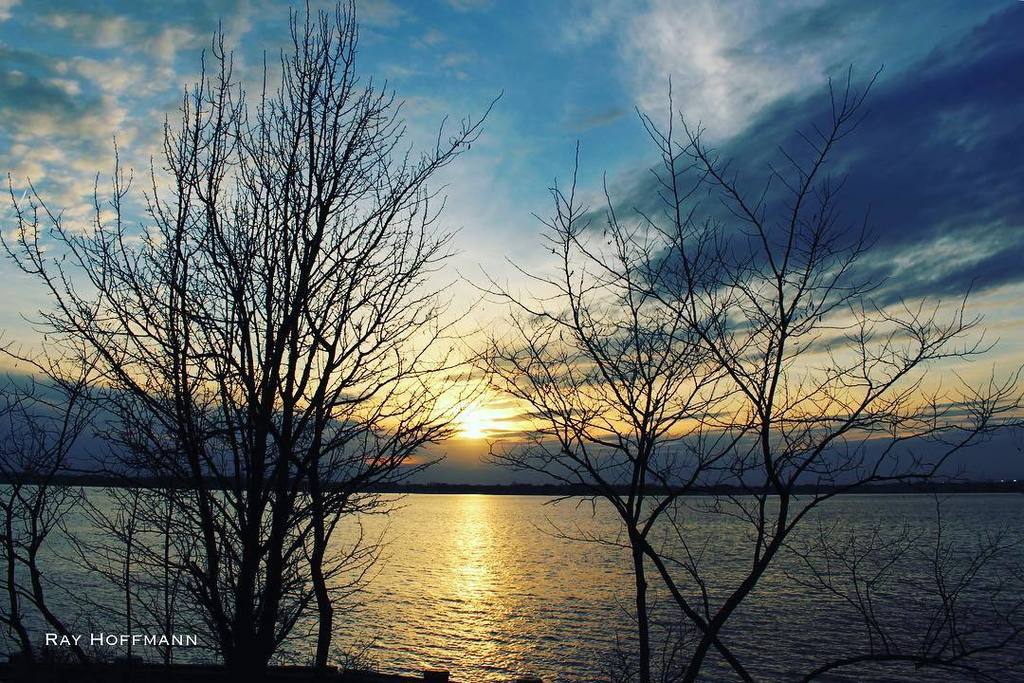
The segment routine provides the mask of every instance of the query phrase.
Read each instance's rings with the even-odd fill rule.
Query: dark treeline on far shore
[[[883,483],[849,488],[841,484],[800,484],[794,489],[796,494],[818,494],[831,492],[857,494],[958,493],[1024,493],[1024,480],[1011,479],[989,480],[970,480],[957,479],[944,481],[930,480],[916,483],[908,482]],[[464,494],[562,496],[592,496],[594,492],[581,485],[531,483],[483,484],[433,482],[425,483],[410,483],[406,482],[364,487],[353,493],[404,494]],[[60,474],[49,479],[50,485],[60,485],[105,488],[188,488],[189,483],[167,478],[126,476],[84,472]],[[735,485],[693,486],[682,489],[653,485],[648,490],[654,495],[735,495],[762,493],[759,487],[743,488]],[[211,479],[206,483],[209,488],[216,489],[221,487],[218,481]],[[18,477],[19,481],[27,483],[32,481],[32,475],[24,474]],[[0,473],[0,484],[11,484],[6,473]],[[338,488],[326,483],[324,488]]]

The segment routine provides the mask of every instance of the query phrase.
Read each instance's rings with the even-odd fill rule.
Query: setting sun
[[[524,419],[522,409],[506,402],[491,398],[479,400],[465,407],[456,419],[456,438],[467,440],[496,439],[520,433],[529,428],[529,423]]]
[[[481,406],[469,406],[459,417],[457,421],[459,425],[458,434],[459,438],[468,439],[486,439],[501,430],[500,423],[502,417],[497,410]]]

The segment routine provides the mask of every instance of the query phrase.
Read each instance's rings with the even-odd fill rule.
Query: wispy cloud
[[[20,0],[0,0],[0,21],[4,21],[10,18],[15,7],[20,4]]]
[[[564,35],[571,42],[590,44],[602,41],[614,46],[621,56],[620,74],[640,108],[663,118],[667,113],[667,85],[672,79],[676,108],[692,120],[707,124],[709,136],[722,140],[742,132],[763,111],[780,100],[819,89],[831,74],[852,63],[871,69],[886,63],[898,68],[921,57],[964,20],[983,19],[997,9],[998,3],[979,3],[969,8],[940,3],[902,7],[873,0],[861,2],[806,0],[790,3],[769,3],[747,0],[725,3],[712,0],[651,0],[641,3],[615,0],[604,3],[585,3],[576,7],[572,20],[566,23]]]
[[[544,16],[558,40],[542,47],[516,12],[496,17],[490,34],[478,29],[501,6],[463,0],[429,8],[383,0],[359,0],[359,17],[373,37],[368,73],[392,78],[407,103],[412,132],[428,139],[443,114],[473,112],[505,86],[509,91],[500,106],[502,139],[488,143],[487,159],[469,160],[452,188],[451,219],[465,228],[470,251],[479,255],[481,244],[500,251],[510,233],[536,229],[529,212],[544,211],[544,187],[564,169],[576,137],[583,137],[586,163],[595,164],[594,146],[613,159],[638,141],[627,121],[631,104],[664,116],[668,78],[672,78],[676,106],[693,121],[702,121],[722,149],[747,161],[752,170],[765,167],[777,143],[820,116],[824,81],[855,61],[865,75],[884,62],[887,69],[871,103],[874,114],[837,162],[851,176],[846,189],[851,210],[871,205],[881,236],[870,267],[909,292],[954,292],[972,282],[991,287],[1021,279],[1012,254],[1021,247],[1020,122],[1024,117],[1020,91],[1007,81],[1024,63],[1014,35],[1024,19],[1024,7],[997,2],[941,3],[904,7],[873,0],[859,2],[721,3],[708,0],[575,3]],[[238,50],[235,64],[243,74],[284,41],[286,10],[269,0],[209,0],[192,4],[187,13],[122,0],[96,5],[44,0],[27,5],[0,0],[0,18],[7,33],[0,49],[0,130],[4,167],[20,182],[29,175],[70,205],[91,191],[94,172],[109,167],[113,135],[118,137],[125,160],[143,170],[157,149],[163,114],[174,111],[183,86],[196,77],[199,53],[220,21]],[[620,183],[634,184],[628,201],[643,202],[643,168],[619,165]],[[551,50],[529,66],[527,59],[543,48]],[[315,0],[313,9],[332,6],[331,0]],[[492,39],[507,28],[507,43]]]
[[[843,220],[853,228],[869,212],[875,244],[864,260],[862,273],[886,284],[877,294],[882,303],[900,297],[959,296],[972,287],[976,291],[1024,283],[1024,271],[1018,264],[1024,249],[1024,162],[1021,155],[1024,136],[1024,91],[1013,85],[1011,75],[1024,70],[1024,49],[1017,36],[1024,14],[1024,8],[1012,7],[974,27],[949,44],[934,46],[926,55],[900,69],[892,69],[868,97],[869,114],[855,133],[836,149],[829,172],[843,179],[841,198]],[[766,178],[770,164],[786,167],[777,149],[780,145],[799,156],[805,147],[796,131],[808,131],[828,117],[828,101],[824,88],[795,91],[744,115],[742,131],[718,142],[718,150],[753,191]],[[644,175],[631,175],[632,189],[620,198],[624,209],[637,206],[653,212],[658,191]],[[770,210],[785,211],[785,197],[769,194],[766,200]],[[862,87],[871,71],[854,72]],[[719,117],[704,122],[714,132]]]
[[[490,8],[493,4],[493,0],[447,0],[447,4],[457,11],[467,12],[468,11],[475,11]]]

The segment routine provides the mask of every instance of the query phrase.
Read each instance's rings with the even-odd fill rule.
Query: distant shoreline
[[[433,482],[429,483],[398,483],[361,488],[357,493],[453,495],[466,494],[489,495],[524,495],[554,497],[592,496],[594,492],[580,485],[514,483],[510,484],[464,484]],[[864,485],[848,491],[842,491],[842,486],[797,485],[792,492],[797,495],[823,493],[838,491],[851,495],[880,494],[985,493],[1024,493],[1024,479],[992,481],[942,481]],[[168,479],[140,478],[88,473],[59,474],[50,479],[51,484],[63,486],[79,486],[89,488],[182,488],[182,482]],[[648,495],[664,495],[671,492],[689,496],[710,495],[741,495],[759,492],[754,488],[745,490],[741,486],[713,486],[693,487],[684,492],[661,486],[650,486]],[[7,473],[0,473],[0,485],[11,483],[12,479]],[[41,478],[28,476],[20,479],[24,483],[38,483]],[[216,487],[217,482],[207,481],[208,485]]]

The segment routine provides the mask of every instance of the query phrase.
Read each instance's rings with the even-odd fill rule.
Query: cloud
[[[981,2],[972,5],[937,3],[900,6],[878,0],[841,1],[799,0],[789,3],[769,3],[747,0],[725,3],[714,0],[648,0],[642,3],[626,0],[575,4],[562,36],[571,44],[586,45],[606,42],[619,51],[621,67],[619,74],[637,106],[662,119],[668,114],[667,85],[672,79],[675,107],[692,120],[706,123],[715,139],[722,140],[743,132],[763,111],[782,100],[821,89],[829,75],[851,63],[874,65],[885,63],[899,69],[920,57],[920,52],[962,30],[963,22],[988,16],[999,3]]]
[[[454,9],[461,12],[476,11],[490,8],[493,4],[493,0],[447,0],[447,4]]]
[[[3,99],[4,118],[0,123],[0,139],[6,138],[12,146],[3,157],[5,171],[30,172],[34,179],[67,177],[65,185],[90,186],[97,166],[106,168],[111,156],[112,138],[116,133],[128,162],[135,161],[136,168],[145,168],[150,154],[158,150],[159,132],[165,111],[174,110],[183,86],[197,77],[199,50],[206,47],[220,20],[231,44],[238,45],[251,26],[250,18],[267,0],[211,0],[191,4],[187,13],[166,5],[119,0],[89,5],[51,0],[37,0],[31,4],[32,13],[21,13],[12,24],[6,24],[7,41],[24,47],[0,51],[0,72],[9,91]],[[274,43],[286,31],[285,10],[280,7]],[[72,180],[71,169],[80,169],[87,163],[91,169],[80,182]],[[79,198],[66,186],[56,190],[64,199]],[[235,66],[241,73],[244,59],[240,54]]]
[[[165,63],[171,63],[181,50],[190,51],[205,47],[218,22],[222,22],[227,33],[237,33],[248,25],[247,3],[233,1],[197,3],[187,12],[170,12],[165,9],[118,2],[106,5],[68,6],[63,3],[44,0],[35,6],[34,23],[64,34],[80,45],[102,50],[117,50],[119,54],[144,54]]]
[[[443,68],[453,68],[473,62],[475,58],[471,54],[463,52],[453,52],[444,56],[439,64]]]
[[[570,23],[569,39],[587,44],[609,37],[619,47],[623,76],[636,104],[643,110],[662,116],[667,113],[667,86],[671,79],[676,96],[675,105],[691,119],[714,123],[715,135],[722,139],[741,132],[759,111],[782,98],[823,83],[828,54],[836,49],[828,44],[813,45],[797,42],[777,43],[766,30],[779,20],[776,6],[754,2],[721,3],[710,0],[697,0],[684,5],[668,0],[653,0],[643,5],[625,2],[612,2],[590,7],[583,16]]]
[[[425,47],[434,47],[446,41],[447,39],[446,35],[442,32],[435,28],[433,28],[426,31],[415,43],[416,47],[424,48]]]
[[[407,16],[407,11],[389,0],[360,0],[357,5],[356,18],[363,24],[380,27],[395,27]],[[333,1],[328,5],[333,6]]]
[[[578,133],[609,124],[621,118],[627,111],[625,107],[613,106],[598,108],[585,108],[571,105],[566,121],[569,129]]]
[[[99,130],[106,134],[108,140],[112,127],[123,118],[124,112],[113,97],[106,97],[92,88],[60,61],[43,59],[29,52],[0,47],[0,88],[5,96],[0,101],[0,134],[7,138],[9,146],[6,156],[10,168],[18,175],[17,171],[34,170],[37,178],[45,173],[45,160],[66,162],[58,152],[68,146],[90,141]]]
[[[648,111],[666,111],[666,84],[672,79],[678,105],[691,119],[712,123],[715,136],[727,137],[743,130],[757,113],[774,101],[823,83],[827,58],[824,50],[810,49],[803,44],[774,45],[760,39],[761,29],[774,19],[765,5],[710,2],[693,3],[683,13],[675,3],[659,0],[646,12],[640,13],[629,23],[625,54],[628,67],[636,76],[633,86],[639,107]]]
[[[0,0],[0,21],[4,21],[11,18],[13,9],[20,4],[20,0]]]
[[[844,222],[855,227],[868,209],[876,243],[863,261],[861,274],[889,281],[878,297],[887,302],[899,297],[960,296],[973,285],[975,291],[1024,282],[1024,271],[1019,264],[1024,244],[1024,96],[1015,76],[1024,70],[1024,45],[1018,40],[1020,9],[1015,6],[963,33],[958,40],[940,46],[906,68],[881,80],[868,98],[869,115],[853,135],[843,140],[833,155],[830,173],[845,177],[840,202]],[[777,146],[793,151],[806,147],[796,134],[828,119],[828,101],[823,87],[812,94],[794,92],[761,109],[745,126],[743,132],[717,143],[723,159],[730,159],[749,191],[759,190],[771,163],[784,167]],[[651,212],[657,207],[656,190],[647,179],[638,181],[622,198],[623,209],[635,206]],[[784,213],[786,199],[781,193],[768,195],[769,206]],[[719,120],[706,121],[712,133]],[[720,209],[705,202],[709,211]]]
[[[871,206],[879,236],[873,266],[891,277],[889,296],[958,295],[972,285],[984,289],[1024,280],[1024,269],[1019,268],[1019,256],[1024,250],[1024,142],[1024,93],[1013,75],[1024,71],[1024,47],[1019,40],[1018,8],[1014,7],[978,26],[957,43],[944,46],[881,87],[869,103],[871,114],[838,162],[849,178],[843,195],[850,206]]]

